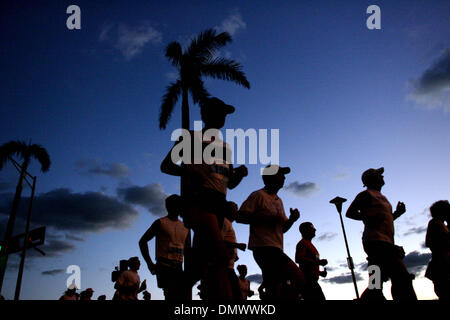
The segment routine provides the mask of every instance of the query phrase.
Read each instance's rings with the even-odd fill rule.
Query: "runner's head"
[[[300,233],[301,233],[303,238],[308,239],[310,240],[314,238],[316,233],[316,230],[314,226],[311,222],[305,222],[300,224],[299,229]]]
[[[276,192],[281,189],[284,185],[285,177],[286,174],[290,173],[290,168],[288,167],[281,167],[277,165],[269,165],[264,168],[262,175],[263,180],[264,184],[267,189],[273,190]]]
[[[365,186],[370,189],[375,189],[380,190],[383,185],[385,184],[384,179],[383,172],[384,174],[384,169],[382,166],[381,168],[375,169],[371,168],[365,171],[362,175],[361,179],[364,185]]]
[[[181,203],[181,197],[178,195],[174,194],[169,196],[168,196],[165,201],[166,208],[168,213],[168,216],[174,218],[178,217],[181,213],[182,206]]]
[[[140,261],[138,257],[132,257],[128,259],[128,265],[130,269],[135,271],[139,270],[140,266]]]
[[[205,128],[209,129],[210,128],[221,129],[225,124],[225,120],[227,115],[232,113],[236,110],[233,106],[225,104],[223,101],[215,97],[211,97],[213,98],[208,98],[204,100],[201,104],[201,114],[202,120],[205,124]]]
[[[238,265],[237,268],[238,271],[240,276],[243,277],[245,277],[247,274],[247,269],[246,265]]]
[[[450,211],[450,204],[448,200],[442,200],[435,202],[430,208],[430,212],[432,217],[437,219],[441,219],[448,222],[449,221]]]

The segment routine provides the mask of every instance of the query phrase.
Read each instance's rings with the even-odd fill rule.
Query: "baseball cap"
[[[86,291],[93,292],[95,291],[91,288],[87,288]]]
[[[209,112],[209,110],[213,111],[217,110],[221,110],[225,112],[225,114],[230,114],[234,112],[236,108],[232,106],[225,103],[221,100],[215,97],[210,97],[212,98],[206,98],[201,105],[206,107]]]
[[[267,166],[262,170],[262,175],[274,175],[278,173],[279,172],[283,174],[287,174],[291,171],[289,167],[280,167],[279,165],[271,164]]]
[[[384,168],[383,167],[376,169],[372,168],[368,169],[362,173],[361,179],[364,185],[367,185],[367,181],[368,183],[370,181],[372,177],[376,176],[378,174],[383,174],[384,172]]]

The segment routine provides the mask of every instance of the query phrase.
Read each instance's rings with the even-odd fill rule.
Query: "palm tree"
[[[41,171],[44,172],[48,171],[51,163],[50,158],[45,148],[36,144],[27,143],[20,141],[11,141],[0,146],[0,171],[8,160],[12,161],[12,156],[15,155],[23,159],[23,161],[20,167],[20,175],[16,190],[15,196],[13,202],[10,215],[5,233],[4,239],[6,243],[11,238],[18,209],[22,191],[23,179],[24,181],[28,166],[32,157],[39,161],[41,165]],[[0,254],[0,290],[1,290],[7,262],[8,255]]]
[[[181,45],[177,42],[172,42],[167,46],[165,55],[168,59],[178,70],[178,79],[167,87],[166,92],[162,99],[159,121],[159,125],[160,129],[165,129],[180,95],[182,96],[182,128],[189,130],[189,107],[188,96],[190,91],[194,103],[201,103],[203,99],[209,96],[202,80],[202,76],[207,76],[212,78],[232,81],[249,89],[250,85],[245,75],[241,70],[242,66],[233,60],[215,57],[217,50],[233,40],[227,32],[217,33],[212,29],[208,29],[192,40],[188,48],[183,52]]]

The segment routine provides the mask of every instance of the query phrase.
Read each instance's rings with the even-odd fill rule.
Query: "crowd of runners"
[[[201,105],[201,114],[204,127],[202,131],[190,131],[188,135],[192,146],[190,162],[178,152],[186,137],[179,138],[162,162],[161,172],[181,178],[181,195],[172,195],[166,198],[167,216],[156,220],[140,239],[139,245],[142,256],[151,274],[156,275],[157,285],[163,290],[165,299],[175,301],[192,301],[192,289],[197,282],[200,298],[209,301],[225,301],[242,302],[255,294],[250,288],[250,281],[246,279],[247,269],[245,265],[237,265],[239,276],[235,273],[235,263],[238,257],[238,250],[251,250],[255,261],[261,270],[263,280],[257,291],[261,300],[326,300],[325,296],[318,282],[319,277],[327,277],[326,267],[328,260],[320,258],[318,250],[312,243],[316,230],[312,222],[304,221],[299,226],[301,240],[297,243],[294,261],[283,252],[283,236],[301,216],[298,209],[290,208],[288,217],[278,193],[291,169],[271,164],[262,171],[262,185],[252,192],[240,206],[226,199],[227,189],[235,189],[248,173],[244,165],[234,168],[225,155],[229,155],[229,146],[215,134],[224,126],[227,115],[234,112],[235,108],[216,98],[209,98]],[[380,192],[384,184],[383,168],[366,170],[362,175],[362,182],[366,188],[355,197],[345,214],[347,218],[363,221],[364,225],[362,244],[367,255],[368,265],[377,265],[381,271],[382,282],[390,280],[392,284],[392,296],[394,300],[417,300],[412,283],[413,277],[408,271],[403,261],[405,254],[402,248],[394,243],[394,221],[406,212],[405,205],[399,201],[394,211],[388,199]],[[425,275],[433,282],[436,295],[441,299],[449,299],[450,268],[449,261],[450,237],[448,227],[450,204],[446,199],[433,204],[430,209],[432,218],[429,222],[425,245],[431,250],[432,256]],[[138,300],[138,294],[142,292],[145,300],[151,300],[145,280],[141,283],[138,273],[140,262],[138,257],[131,257],[128,262],[128,270],[122,272],[115,284],[116,292],[112,300]],[[249,224],[249,244],[237,243],[233,223]],[[385,300],[381,288],[365,289],[361,300]],[[198,158],[194,149],[195,141],[204,149],[215,150],[208,159]],[[155,262],[150,256],[147,243],[155,238]],[[61,299],[77,299],[75,287],[67,291]],[[79,295],[80,300],[92,298],[92,288]]]

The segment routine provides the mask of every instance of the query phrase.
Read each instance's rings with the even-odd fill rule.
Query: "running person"
[[[450,215],[450,206],[449,201],[440,200],[436,202],[430,207],[430,211],[432,218],[428,225],[425,244],[432,251],[432,258],[428,265],[425,276],[434,282],[434,291],[440,300],[450,300],[450,233],[448,227],[448,223]]]
[[[247,270],[247,266],[245,265],[238,265],[237,268],[239,275],[239,279],[238,277],[239,282],[239,286],[243,299],[243,300],[247,300],[247,297],[249,297],[253,296],[254,292],[250,288],[250,282],[247,278],[246,280]]]
[[[181,197],[177,195],[170,195],[165,201],[168,215],[155,221],[140,239],[139,246],[143,257],[147,264],[148,268],[152,274],[156,274],[158,287],[162,289],[166,300],[172,300],[189,299],[188,289],[184,279],[182,264],[185,250],[190,247],[190,237],[188,237],[188,230],[178,218],[182,209]],[[156,244],[155,249],[156,265],[152,260],[149,253],[148,244],[146,244],[154,238],[156,238]]]
[[[266,167],[263,172],[263,180],[265,187],[254,192],[247,198],[241,206],[238,213],[237,222],[248,224],[250,225],[250,232],[248,248],[253,251],[254,259],[261,269],[265,286],[267,291],[267,297],[273,299],[278,299],[280,296],[281,284],[289,279],[297,294],[301,292],[305,282],[304,275],[295,263],[283,251],[283,234],[289,230],[295,221],[299,218],[300,214],[297,209],[290,209],[290,218],[286,217],[282,201],[276,193],[284,186],[285,174],[290,173],[290,168],[273,165]]]
[[[220,139],[220,129],[224,126],[227,115],[233,113],[236,108],[226,104],[218,98],[209,98],[204,100],[201,106],[201,116],[205,126],[202,131],[192,131],[184,135],[181,141],[176,142],[161,164],[161,172],[182,177],[182,195],[185,206],[183,220],[186,225],[194,230],[192,267],[189,271],[190,285],[192,286],[207,274],[208,299],[219,300],[231,300],[233,295],[228,277],[228,262],[227,251],[221,232],[224,216],[234,220],[232,207],[226,200],[227,189],[234,189],[248,173],[245,165],[234,169],[231,163],[229,146]],[[176,163],[180,160],[184,161],[180,167]],[[191,151],[191,158],[185,155]],[[179,155],[180,148],[184,155]],[[202,152],[198,152],[197,145]],[[189,149],[183,150],[183,146]]]
[[[382,282],[391,279],[392,286],[391,291],[394,300],[417,300],[417,298],[412,284],[412,278],[402,260],[404,257],[404,252],[402,248],[394,244],[394,221],[407,211],[403,202],[398,202],[395,212],[392,212],[392,207],[386,197],[381,193],[381,189],[385,183],[383,175],[385,168],[369,169],[362,174],[362,182],[368,189],[358,194],[347,210],[346,215],[349,219],[362,220],[364,224],[364,230],[362,238],[364,250],[368,256],[368,265],[376,265],[381,269]],[[381,289],[366,289],[360,299],[384,299]]]
[[[141,284],[138,272],[140,266],[140,262],[138,257],[133,257],[128,260],[129,270],[124,271],[116,282],[115,287],[117,291],[115,295],[117,300],[126,300],[124,301],[138,300],[138,294],[146,289],[146,279]]]
[[[325,259],[321,259],[318,251],[311,241],[315,236],[316,230],[314,226],[311,222],[305,222],[299,225],[299,230],[303,238],[297,243],[295,256],[295,260],[299,265],[305,276],[306,284],[303,296],[304,300],[315,300],[322,301],[326,300],[322,290],[318,282],[319,276],[326,277],[327,273],[326,270],[322,271],[319,270],[319,266],[325,266],[329,262]]]

